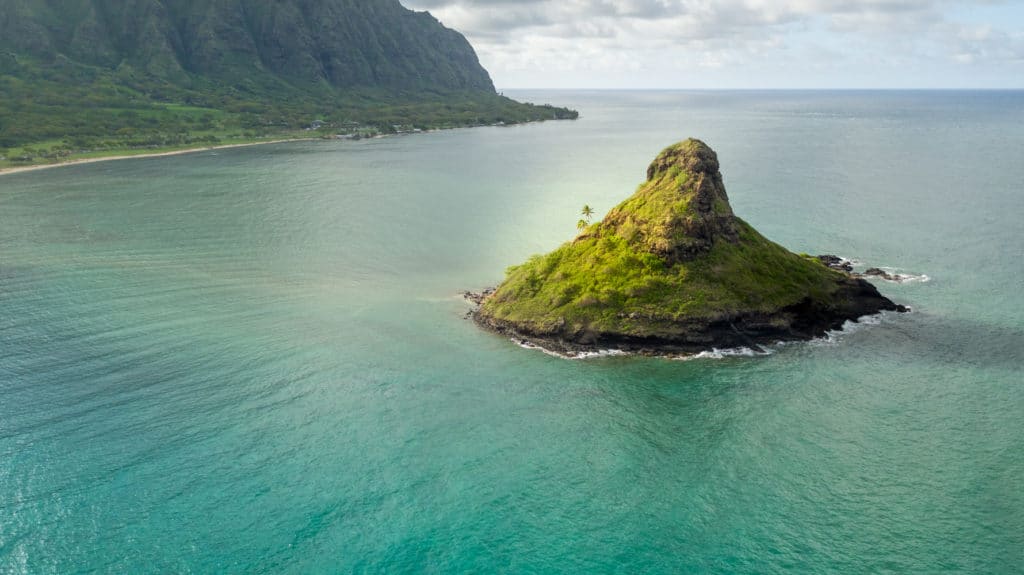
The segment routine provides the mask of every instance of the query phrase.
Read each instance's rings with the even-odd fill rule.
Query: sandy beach
[[[17,173],[63,167],[74,165],[138,158],[148,158],[180,155],[205,151],[253,146],[280,143],[315,140],[313,138],[294,138],[265,141],[220,145],[152,153],[106,156],[102,157],[77,159],[51,164],[42,164],[19,167],[0,168],[0,176]]]

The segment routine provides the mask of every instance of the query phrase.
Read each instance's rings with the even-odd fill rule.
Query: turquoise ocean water
[[[1024,562],[1024,92],[517,92],[510,96],[579,108],[580,121],[451,131],[357,142],[307,142],[83,165],[0,177],[0,573],[1023,573]],[[831,253],[926,278],[878,287],[914,313],[887,317],[828,340],[777,347],[761,357],[710,357],[686,361],[623,357],[565,360],[524,348],[474,327],[457,292],[496,284],[506,267],[570,238],[584,202],[601,214],[633,192],[659,149],[693,135],[717,149],[734,210],[764,234],[798,252]]]

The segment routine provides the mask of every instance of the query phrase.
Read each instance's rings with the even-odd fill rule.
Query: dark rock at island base
[[[717,348],[755,347],[780,341],[810,339],[841,328],[845,322],[884,311],[909,311],[885,297],[868,281],[853,276],[839,257],[818,258],[797,255],[768,240],[731,212],[715,153],[701,141],[691,139],[667,148],[650,164],[647,180],[636,193],[554,252],[510,268],[506,280],[489,295],[480,297],[473,318],[483,327],[554,351],[572,354],[606,348],[653,355],[691,353]]]
[[[853,265],[849,261],[834,255],[820,255],[816,257],[828,267],[836,270],[848,272],[853,272]]]
[[[462,293],[463,298],[473,304],[478,306],[488,297],[494,293],[495,288],[488,288],[478,292],[466,291]]]

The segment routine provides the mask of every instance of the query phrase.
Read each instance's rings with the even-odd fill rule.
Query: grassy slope
[[[153,152],[274,139],[327,136],[357,133],[365,135],[417,129],[432,129],[497,124],[510,124],[558,118],[575,118],[576,114],[565,109],[520,103],[497,95],[479,93],[403,96],[366,90],[344,94],[310,94],[287,88],[278,93],[247,93],[211,87],[182,89],[148,77],[122,78],[110,71],[66,62],[55,68],[23,63],[0,76],[0,168],[58,162],[81,157]],[[314,132],[304,131],[316,119],[325,124]]]
[[[505,283],[482,306],[484,316],[514,324],[538,334],[585,328],[592,331],[641,336],[663,335],[674,323],[736,316],[742,313],[761,312],[770,313],[808,298],[827,300],[844,276],[824,266],[815,259],[793,253],[768,240],[739,218],[735,219],[739,241],[716,240],[711,250],[689,261],[673,263],[651,251],[652,238],[679,236],[679,227],[665,222],[693,217],[692,195],[679,194],[679,187],[690,175],[673,169],[662,177],[642,186],[636,194],[611,211],[605,221],[592,226],[574,240],[549,253],[509,269]]]
[[[806,297],[826,298],[834,291],[841,276],[814,259],[797,255],[766,239],[744,222],[740,227],[740,243],[719,242],[709,253],[692,261],[666,266],[658,256],[636,249],[619,236],[591,237],[565,244],[550,254],[532,257],[527,263],[509,269],[507,278],[492,298],[485,302],[485,313],[492,317],[525,326],[538,333],[557,332],[562,320],[573,330],[584,327],[599,331],[642,336],[659,335],[659,323],[733,316],[742,312],[771,312],[796,303]]]

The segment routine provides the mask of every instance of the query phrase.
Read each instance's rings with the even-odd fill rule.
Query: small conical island
[[[635,194],[609,212],[602,221],[588,226],[581,220],[581,234],[554,251],[509,269],[505,282],[482,298],[473,316],[480,325],[554,351],[571,353],[607,347],[641,353],[690,353],[714,348],[752,346],[780,341],[810,339],[858,318],[884,311],[907,311],[879,293],[872,284],[810,256],[798,255],[765,238],[731,211],[716,153],[703,142],[691,138],[663,150],[648,168],[647,179]]]

